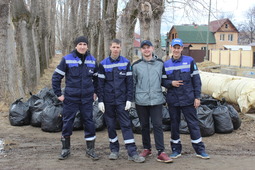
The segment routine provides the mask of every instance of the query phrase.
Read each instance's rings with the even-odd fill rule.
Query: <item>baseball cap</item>
[[[173,39],[171,44],[172,48],[174,45],[178,45],[183,46],[183,43],[181,39],[177,38],[175,39]]]
[[[140,48],[141,46],[141,49],[144,45],[153,46],[151,42],[149,40],[146,40],[142,41]]]

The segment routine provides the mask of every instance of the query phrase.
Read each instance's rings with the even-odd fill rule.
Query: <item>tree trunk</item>
[[[104,36],[104,51],[105,49],[104,57],[105,57],[109,56],[110,52],[109,48],[111,40],[115,38],[116,34],[116,26],[117,12],[117,8],[118,0],[105,0],[105,4],[104,9],[105,12],[103,20]]]
[[[0,65],[0,77],[1,81],[0,82],[0,100],[9,102],[15,99],[16,98],[24,95],[24,91],[22,88],[22,71],[19,64],[15,46],[12,44],[15,44],[15,31],[13,23],[11,22],[12,18],[11,17],[11,13],[10,0],[2,0],[4,1],[0,1],[0,9],[1,7],[0,14],[0,52],[1,56]]]
[[[140,32],[141,36],[141,40],[146,40],[144,39],[150,40],[153,44],[155,48],[155,52],[161,59],[163,55],[163,52],[161,48],[161,38],[160,34],[161,28],[161,17],[164,11],[164,1],[160,0],[146,0],[148,1],[143,0],[142,1],[139,6],[140,10],[139,15],[140,26],[141,30]]]
[[[7,102],[12,102],[16,99],[22,97],[30,91],[33,92],[39,80],[41,71],[48,67],[50,55],[50,45],[52,45],[49,38],[45,38],[47,34],[55,38],[53,34],[49,34],[49,22],[45,22],[47,20],[47,16],[51,16],[51,12],[46,13],[49,15],[44,15],[46,11],[51,11],[46,8],[51,6],[51,5],[43,3],[43,0],[31,1],[31,6],[28,8],[30,4],[26,4],[24,0],[5,0],[0,2],[1,11],[0,12],[0,34],[1,54],[2,55],[0,62],[0,100],[3,100]]]
[[[97,58],[98,58],[97,48],[98,48],[99,37],[100,31],[99,33],[100,21],[100,12],[98,11],[102,10],[100,8],[100,0],[93,0],[95,1],[91,1],[90,6],[89,29],[89,38],[90,46],[89,44],[91,54]]]
[[[129,59],[132,62],[134,54],[133,53],[134,45],[133,43],[135,38],[134,35],[135,26],[137,21],[138,11],[138,7],[139,1],[137,0],[130,0],[127,4],[121,16],[121,32],[122,48],[122,52],[121,50],[122,55]]]
[[[31,18],[31,14],[23,0],[22,1],[18,0],[14,0],[12,4],[12,20],[14,24],[15,32],[15,40],[17,45],[16,47],[16,51],[21,69],[22,71],[22,84],[25,90],[25,92],[32,91],[33,91],[37,84],[39,79],[37,76],[37,70],[35,66],[36,65],[37,65],[36,61],[35,48],[33,38],[33,32],[32,30],[34,22]]]

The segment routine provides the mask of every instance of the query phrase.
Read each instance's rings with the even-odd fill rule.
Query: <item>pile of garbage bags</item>
[[[42,130],[48,132],[57,132],[61,131],[62,127],[62,102],[60,102],[54,94],[53,89],[43,88],[39,93],[34,95],[30,93],[31,97],[25,102],[23,102],[21,97],[11,104],[9,114],[10,125],[16,126],[31,125],[35,127],[41,127]],[[238,113],[234,107],[223,100],[220,101],[211,97],[212,96],[204,95],[201,101],[201,106],[197,107],[197,112],[201,134],[203,137],[212,135],[215,133],[230,133],[238,129],[241,125],[241,120]],[[99,110],[97,100],[93,104],[93,118],[95,125],[96,130],[99,131],[104,130],[106,126],[104,120],[103,113]],[[141,134],[141,125],[135,108],[135,104],[133,102],[130,111],[129,109],[129,114],[133,132],[137,134]],[[162,127],[164,131],[171,131],[171,118],[168,109],[167,105],[164,105],[162,112]],[[73,126],[73,130],[82,130],[83,128],[80,112],[78,111],[75,118]],[[183,114],[181,114],[180,133],[185,134],[189,134],[189,130],[185,119]],[[117,119],[116,125],[116,129],[120,129],[120,125]],[[151,131],[153,130],[153,126],[151,122]]]
[[[34,95],[30,93],[31,97],[25,102],[22,101],[23,98],[18,99],[13,103],[11,104],[9,114],[10,125],[16,126],[31,125],[35,127],[41,127],[42,130],[48,132],[58,132],[62,130],[62,111],[63,109],[62,102],[59,101],[55,95],[52,89],[44,88],[39,93]],[[96,130],[104,130],[105,126],[103,118],[103,113],[99,111],[97,102],[93,102],[93,119],[95,124]],[[74,121],[73,130],[79,130],[83,129],[83,125],[82,125],[80,112],[78,110]]]

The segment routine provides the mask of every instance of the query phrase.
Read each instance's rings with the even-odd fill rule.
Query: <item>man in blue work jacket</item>
[[[111,53],[109,57],[100,62],[99,66],[98,77],[98,83],[99,89],[98,96],[99,108],[104,114],[105,121],[107,126],[111,152],[109,156],[109,160],[114,160],[118,159],[119,155],[119,143],[116,131],[116,119],[118,118],[122,132],[123,137],[124,141],[128,154],[128,160],[131,160],[135,162],[143,162],[146,160],[144,158],[138,155],[132,130],[128,111],[130,108],[133,95],[133,82],[132,72],[130,66],[130,61],[124,57],[120,56],[121,46],[121,41],[117,39],[113,39],[110,45],[110,49]]]
[[[63,57],[60,63],[57,67],[52,77],[52,85],[54,92],[57,96],[59,100],[63,102],[63,111],[62,118],[63,122],[61,142],[62,142],[62,150],[59,159],[63,160],[69,157],[70,153],[70,137],[72,133],[75,116],[78,110],[80,111],[83,124],[84,128],[85,137],[86,145],[87,143],[86,155],[94,160],[98,160],[99,159],[94,149],[96,136],[95,131],[95,126],[93,120],[93,106],[94,96],[97,89],[97,73],[98,69],[96,59],[89,53],[88,48],[88,40],[85,36],[80,36],[75,40],[74,44],[76,49],[69,54]],[[65,76],[65,87],[64,96],[61,92],[61,81]]]
[[[192,145],[196,152],[196,156],[205,159],[210,159],[209,155],[205,152],[205,148],[200,132],[198,121],[196,108],[200,105],[201,85],[201,81],[198,69],[196,64],[193,58],[189,56],[182,55],[181,53],[183,49],[183,43],[181,39],[177,38],[172,40],[171,47],[172,53],[172,57],[164,63],[164,67],[165,75],[163,75],[163,86],[167,88],[167,102],[171,119],[171,140],[170,140],[172,151],[171,158],[177,158],[181,156],[182,147],[180,137],[179,128],[181,112],[182,112],[187,122],[190,133],[191,141]]]

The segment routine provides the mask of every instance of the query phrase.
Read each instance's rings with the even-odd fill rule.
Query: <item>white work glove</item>
[[[98,105],[99,110],[103,112],[104,114],[105,110],[105,107],[103,102],[99,102]]]
[[[129,110],[131,107],[131,102],[129,101],[126,102],[125,110]]]

